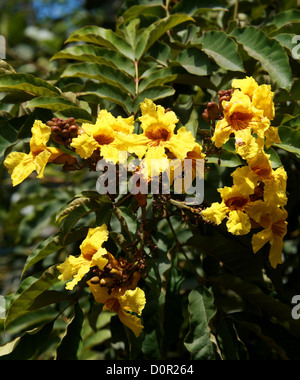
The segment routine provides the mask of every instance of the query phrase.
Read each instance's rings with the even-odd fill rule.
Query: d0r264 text
[[[193,367],[192,365],[186,366],[188,365],[151,365],[151,375],[156,374],[165,375],[163,374],[170,375],[183,375],[188,374],[192,375],[194,372]]]

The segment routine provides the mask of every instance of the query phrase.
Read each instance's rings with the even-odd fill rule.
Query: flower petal
[[[125,311],[121,309],[120,310],[118,313],[118,316],[121,322],[126,326],[132,330],[136,337],[138,337],[143,329],[144,328],[141,322],[141,319],[134,315],[130,314]]]
[[[32,137],[30,141],[30,145],[31,151],[33,154],[37,154],[44,150],[46,150],[47,146],[47,142],[49,141],[51,133],[51,128],[44,124],[40,121],[36,120],[31,130],[32,132]]]
[[[229,213],[229,219],[226,224],[228,231],[234,235],[245,235],[249,233],[251,229],[251,224],[249,216],[245,213],[239,210],[234,210]]]
[[[90,158],[96,149],[99,148],[99,145],[95,139],[87,134],[84,134],[80,135],[76,138],[74,138],[71,144],[71,147],[75,148],[76,152],[81,158],[86,159]]]

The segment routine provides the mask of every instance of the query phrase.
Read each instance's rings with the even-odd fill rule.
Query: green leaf
[[[204,52],[208,55],[212,57],[219,66],[226,70],[237,71],[245,72],[245,71],[241,57],[239,56],[237,44],[223,31],[209,31],[204,33],[204,34],[198,41],[202,44]]]
[[[44,80],[37,78],[32,75],[28,74],[6,74],[4,75],[0,75],[0,92],[23,91],[31,95],[38,96],[56,96],[61,94],[58,89],[50,84]]]
[[[8,310],[7,315],[5,322],[6,327],[10,325],[13,321],[22,316],[28,313],[36,298],[56,283],[58,282],[58,272],[55,265],[46,270],[39,279],[35,280],[32,284],[21,293],[11,305]]]
[[[197,14],[198,13],[210,11],[228,11],[228,9],[224,7],[222,3],[218,1],[214,0],[182,0],[172,9],[172,13],[179,12],[183,12],[191,16],[193,16]]]
[[[294,80],[291,91],[285,91],[285,90],[277,92],[275,95],[274,101],[275,103],[288,102],[298,101],[300,98],[300,78],[299,80],[298,78]]]
[[[133,79],[129,77],[120,71],[108,66],[104,65],[100,65],[92,63],[82,63],[76,64],[70,66],[63,72],[62,77],[79,77],[88,78],[92,79],[97,80],[101,83],[105,83],[119,88],[126,93],[129,91],[133,96],[135,93],[135,85]]]
[[[110,66],[134,77],[135,75],[135,69],[132,61],[121,54],[117,51],[105,48],[101,48],[96,46],[90,45],[80,45],[78,46],[70,47],[55,54],[52,58],[52,60],[59,59],[65,59],[78,60],[84,62],[89,62],[96,63],[100,65],[105,65]]]
[[[3,74],[8,74],[15,73],[15,71],[11,65],[10,65],[5,61],[1,59],[0,60],[0,75]]]
[[[176,71],[171,69],[173,68],[165,68],[159,69],[155,68],[153,69],[148,70],[140,77],[141,81],[139,87],[139,92],[141,92],[151,87],[163,85],[167,83],[173,82],[177,77]]]
[[[202,76],[211,75],[211,65],[210,60],[206,54],[200,50],[196,48],[188,48],[183,50],[172,63],[178,64],[182,67],[189,73],[193,75]]]
[[[94,117],[88,112],[84,109],[83,109],[76,107],[72,107],[74,108],[67,108],[60,111],[58,112],[57,110],[56,115],[57,117],[66,118],[74,117],[78,123],[84,123],[95,122]]]
[[[0,161],[1,163],[1,159],[4,155],[6,150],[10,147],[16,144],[17,136],[18,132],[11,123],[9,121],[0,126]]]
[[[28,257],[25,264],[23,269],[22,276],[24,275],[24,274],[27,270],[38,262],[42,260],[47,257],[53,253],[60,251],[63,247],[59,243],[59,236],[55,235],[48,238],[48,239],[44,241],[35,249],[33,251]]]
[[[89,43],[107,47],[113,50],[118,51],[126,57],[134,61],[134,52],[131,46],[122,38],[114,32],[112,30],[103,28],[96,26],[86,26],[79,30],[74,32],[68,39],[66,42],[69,43],[69,42],[82,41]]]
[[[98,199],[87,197],[83,197],[74,199],[67,207],[67,208],[60,212],[57,217],[57,220],[60,224],[62,221],[61,234],[62,244],[64,245],[68,236],[71,231],[82,218],[91,213],[96,212],[94,213],[100,212],[104,215],[112,206],[111,201],[107,196],[100,196],[99,194]]]
[[[179,13],[165,18],[158,21],[152,24],[151,26],[144,30],[140,37],[136,50],[136,60],[140,60],[143,55],[148,51],[155,42],[169,30],[176,26],[189,21],[193,22],[194,20],[190,17],[184,14]]]
[[[190,317],[190,329],[184,343],[187,349],[191,354],[191,360],[216,360],[217,358],[215,343],[212,342],[211,335],[210,323],[216,312],[216,308],[214,305],[214,298],[211,292],[206,287],[201,287],[201,288],[191,291],[189,298],[189,304],[188,308]]]
[[[282,126],[283,127],[279,127],[279,135],[282,143],[280,144],[274,144],[274,146],[295,154],[300,155],[300,131],[288,127]]]
[[[78,354],[82,341],[81,333],[84,320],[84,315],[82,309],[77,302],[75,305],[75,310],[74,317],[70,321],[67,328],[66,333],[57,349],[57,353],[56,360],[78,360]]]
[[[1,360],[37,360],[38,356],[47,348],[47,342],[53,330],[54,322],[50,322],[43,326],[27,332],[13,341],[0,348],[0,354]]]
[[[214,155],[207,157],[207,163],[211,163],[218,164],[220,158],[220,166],[223,167],[229,167],[233,168],[242,165],[242,162],[239,156],[233,152],[230,151],[224,148],[222,150],[222,154],[220,157],[216,155]]]
[[[278,13],[271,22],[271,24],[275,25],[277,29],[288,23],[296,22],[294,21],[300,22],[300,10],[292,9],[290,10]]]
[[[227,232],[226,226],[219,226],[219,231],[217,234],[214,230],[206,235],[201,235],[197,229],[193,229],[194,236],[188,240],[187,245],[195,247],[199,252],[212,257],[219,262],[222,262],[224,266],[236,275],[241,277],[248,281],[259,283],[263,283],[262,272],[262,264],[258,255],[254,255],[251,244],[248,237],[242,237],[238,238],[232,235]]]
[[[284,49],[277,40],[268,38],[265,33],[256,28],[251,26],[252,27],[237,28],[232,31],[231,35],[236,38],[237,42],[240,43],[250,56],[259,61],[264,69],[268,72],[272,79],[277,83],[279,87],[289,90],[292,84],[292,73],[288,57]]]
[[[122,17],[126,23],[133,19],[135,19],[142,15],[142,16],[146,17],[147,16],[155,16],[162,19],[165,14],[165,10],[162,5],[134,5],[131,7],[126,11],[122,14]]]
[[[99,104],[99,98],[100,100],[104,99],[119,105],[123,108],[128,115],[132,115],[131,114],[133,110],[131,97],[126,93],[122,91],[118,88],[114,86],[103,83],[103,84],[92,83],[88,83],[85,89],[85,91],[80,94],[80,98],[85,99],[92,103]]]
[[[168,62],[171,56],[171,50],[170,46],[165,43],[159,41],[153,45],[148,51],[145,57],[155,61],[161,65],[166,66],[168,66]]]
[[[257,306],[261,310],[269,315],[270,317],[275,318],[285,326],[291,332],[298,337],[300,336],[300,321],[292,319],[291,310],[291,306],[278,301],[271,296],[263,292],[261,288],[255,284],[245,281],[237,277],[230,274],[223,274],[213,278],[214,283],[222,285],[226,288],[234,291],[244,299],[250,303]]]
[[[297,45],[291,41],[293,41],[294,34],[283,33],[281,34],[279,34],[273,37],[275,39],[285,48],[292,54],[293,50]]]
[[[61,111],[69,108],[73,108],[77,105],[70,101],[65,99],[62,97],[39,97],[34,99],[33,99],[27,103],[26,108],[37,108],[35,107],[47,109],[55,111]]]

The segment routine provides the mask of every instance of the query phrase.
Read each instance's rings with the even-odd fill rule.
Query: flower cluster
[[[44,171],[47,163],[61,164],[67,167],[75,168],[78,164],[76,158],[55,147],[48,147],[47,144],[49,142],[51,134],[51,128],[40,121],[36,120],[32,128],[32,137],[30,141],[30,153],[28,154],[20,152],[13,152],[8,155],[4,163],[7,168],[12,179],[13,185],[16,186],[25,180],[32,172],[36,171],[39,179],[44,177]]]
[[[145,305],[145,295],[142,289],[138,288],[137,284],[141,277],[138,263],[132,264],[121,258],[118,260],[103,247],[103,246],[110,236],[106,224],[99,227],[90,229],[86,238],[82,243],[80,247],[81,253],[80,257],[69,256],[64,263],[58,266],[60,273],[59,279],[62,281],[68,281],[66,285],[66,290],[72,290],[91,270],[94,276],[87,281],[90,290],[94,296],[96,302],[104,304],[104,310],[109,310],[117,313],[122,323],[128,327],[138,336],[143,328],[141,321],[141,317],[142,311]]]
[[[206,157],[202,152],[202,148],[196,141],[191,132],[187,131],[184,126],[175,133],[176,125],[179,121],[173,111],[166,110],[161,106],[157,106],[151,100],[147,99],[141,105],[140,127],[143,132],[139,134],[134,133],[135,123],[134,117],[124,118],[120,116],[116,117],[106,110],[101,110],[95,124],[83,123],[79,128],[74,118],[64,120],[55,118],[45,124],[38,120],[34,123],[30,145],[31,150],[29,154],[14,152],[8,155],[4,163],[11,175],[14,186],[18,185],[34,171],[38,172],[38,178],[43,178],[45,168],[47,163],[63,164],[65,170],[76,170],[87,166],[92,170],[96,170],[97,164],[102,158],[118,165],[121,156],[120,151],[136,157],[142,161],[139,169],[143,177],[150,181],[153,173],[157,176],[167,170],[174,170],[174,166],[170,166],[171,161],[176,159],[182,162],[186,159],[198,160]],[[67,153],[55,147],[48,147],[47,144],[52,136],[53,142],[62,145],[64,149],[70,151]],[[84,163],[80,165],[74,156],[75,152]]]
[[[201,213],[204,218],[219,225],[226,219],[226,225],[229,232],[235,235],[245,235],[254,230],[252,240],[253,252],[258,252],[263,246],[269,242],[271,246],[269,257],[270,263],[274,269],[282,262],[283,239],[287,232],[287,212],[284,207],[287,203],[286,187],[287,175],[283,167],[273,170],[270,159],[270,155],[266,154],[265,150],[275,143],[281,143],[277,128],[271,126],[271,122],[274,118],[274,112],[273,94],[269,85],[259,86],[251,76],[241,80],[234,80],[232,84],[233,90],[226,94],[227,98],[222,100],[223,94],[219,94],[221,109],[212,139],[217,147],[221,148],[231,137],[235,138],[235,144],[236,152],[245,160],[246,165],[238,168],[232,173],[233,181],[233,186],[223,188],[218,190],[222,199],[222,203],[214,203]]]

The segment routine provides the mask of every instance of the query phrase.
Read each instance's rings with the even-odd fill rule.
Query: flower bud
[[[78,127],[75,125],[71,125],[73,126],[70,126],[69,131],[69,135],[70,133],[71,138],[77,137],[78,133]]]
[[[94,285],[96,285],[100,283],[100,281],[99,277],[96,276],[94,277],[89,281]]]
[[[52,126],[51,129],[52,133],[56,135],[59,135],[60,137],[61,133],[61,129],[55,125],[56,126]]]
[[[207,122],[208,122],[209,124],[210,120],[207,109],[206,108],[203,114],[202,113],[202,118]]]
[[[219,106],[214,102],[210,102],[209,104],[208,102],[207,109],[208,115],[211,120],[215,120],[219,118]]]
[[[113,279],[108,277],[109,278],[104,278],[100,280],[100,286],[103,287],[110,287],[114,284],[114,280]]]

